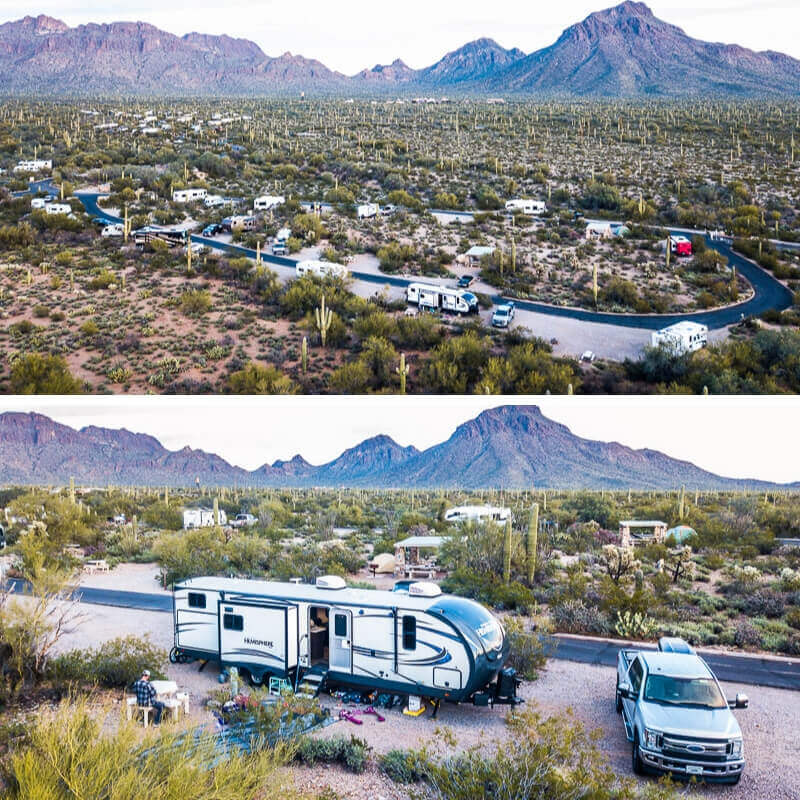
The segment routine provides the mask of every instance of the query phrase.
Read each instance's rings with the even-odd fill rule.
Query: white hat
[[[148,669],[144,669],[142,673],[143,676],[150,677],[150,672]]]

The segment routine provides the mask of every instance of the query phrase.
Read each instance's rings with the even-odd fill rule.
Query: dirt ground
[[[744,686],[751,699],[750,708],[737,714],[744,734],[748,766],[739,787],[705,787],[690,790],[702,797],[783,800],[796,800],[800,795],[800,744],[795,735],[800,712],[800,692]],[[591,729],[601,730],[600,746],[618,775],[629,776],[630,747],[614,708],[614,669],[553,659],[537,681],[523,684],[521,695],[545,715],[562,714],[570,708],[576,719]],[[362,713],[362,726],[340,720],[317,735],[353,734],[366,740],[376,755],[393,748],[413,748],[436,740],[439,726],[450,728],[460,749],[477,744],[488,748],[502,743],[507,734],[505,723],[507,708],[499,707],[492,709],[463,705],[442,707],[436,720],[429,713],[419,718],[404,716],[398,709],[384,712],[385,722]],[[59,649],[85,648],[124,634],[148,635],[157,646],[171,648],[173,638],[172,619],[170,613],[148,612],[85,604],[80,607],[85,615],[84,622],[61,641]],[[373,761],[366,773],[355,776],[333,767],[298,768],[294,773],[299,788],[318,793],[327,785],[343,797],[368,800],[409,798],[407,791],[381,776]],[[218,687],[218,666],[210,662],[202,673],[198,664],[169,665],[168,675],[191,694],[191,721],[202,725],[210,720],[203,703],[207,694]],[[157,592],[154,565],[124,565],[111,573],[86,576],[83,585],[104,586],[133,591]],[[322,702],[330,707],[335,719],[342,707],[335,699],[326,697]],[[744,687],[723,684],[729,697]]]

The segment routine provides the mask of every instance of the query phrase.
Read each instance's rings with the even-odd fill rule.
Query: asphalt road
[[[774,657],[763,657],[711,652],[702,652],[703,657],[721,681],[795,690],[800,690],[800,660]],[[545,648],[550,658],[606,666],[616,666],[619,649],[631,645],[606,640],[559,635],[544,637]],[[90,587],[79,587],[74,594],[82,602],[131,609],[172,613],[172,599],[170,595],[133,592]],[[25,583],[17,579],[10,579],[15,591],[24,592]]]
[[[754,290],[754,296],[747,301],[729,307],[693,313],[658,315],[606,313],[521,300],[515,300],[517,308],[553,316],[630,328],[657,330],[683,320],[690,320],[707,325],[711,330],[725,328],[748,316],[756,316],[770,309],[784,310],[793,304],[792,293],[770,274],[752,262],[733,252],[730,246],[706,237],[708,245],[724,255],[740,274],[750,282]],[[191,241],[215,249],[252,258],[256,258],[256,251],[239,246],[192,234]],[[386,285],[404,287],[413,281],[402,278],[354,271],[350,274],[356,279],[382,286]],[[90,215],[103,218],[111,222],[120,222],[121,218],[110,214],[99,207],[97,194],[82,193],[77,195]],[[285,267],[294,267],[297,262],[293,259],[261,253],[262,262]],[[500,295],[491,298],[498,305],[506,300]],[[684,232],[676,228],[674,233]]]

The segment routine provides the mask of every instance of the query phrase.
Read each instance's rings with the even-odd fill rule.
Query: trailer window
[[[402,645],[404,650],[416,650],[416,617],[407,615],[402,618]]]
[[[239,631],[243,631],[243,615],[227,614],[223,614],[223,627],[228,630]]]
[[[198,593],[194,593],[190,592],[188,595],[188,607],[193,608],[206,609],[206,598],[205,594]]]
[[[334,634],[338,637],[347,637],[348,620],[346,614],[334,614]]]

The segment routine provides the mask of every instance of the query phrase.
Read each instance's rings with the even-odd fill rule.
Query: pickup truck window
[[[684,706],[688,705],[705,708],[716,709],[727,708],[727,703],[715,681],[709,678],[697,679],[679,678],[656,674],[648,676],[645,686],[644,700],[649,701]]]
[[[629,679],[631,687],[634,693],[638,695],[640,690],[643,674],[643,669],[639,658],[636,658],[629,669]]]

